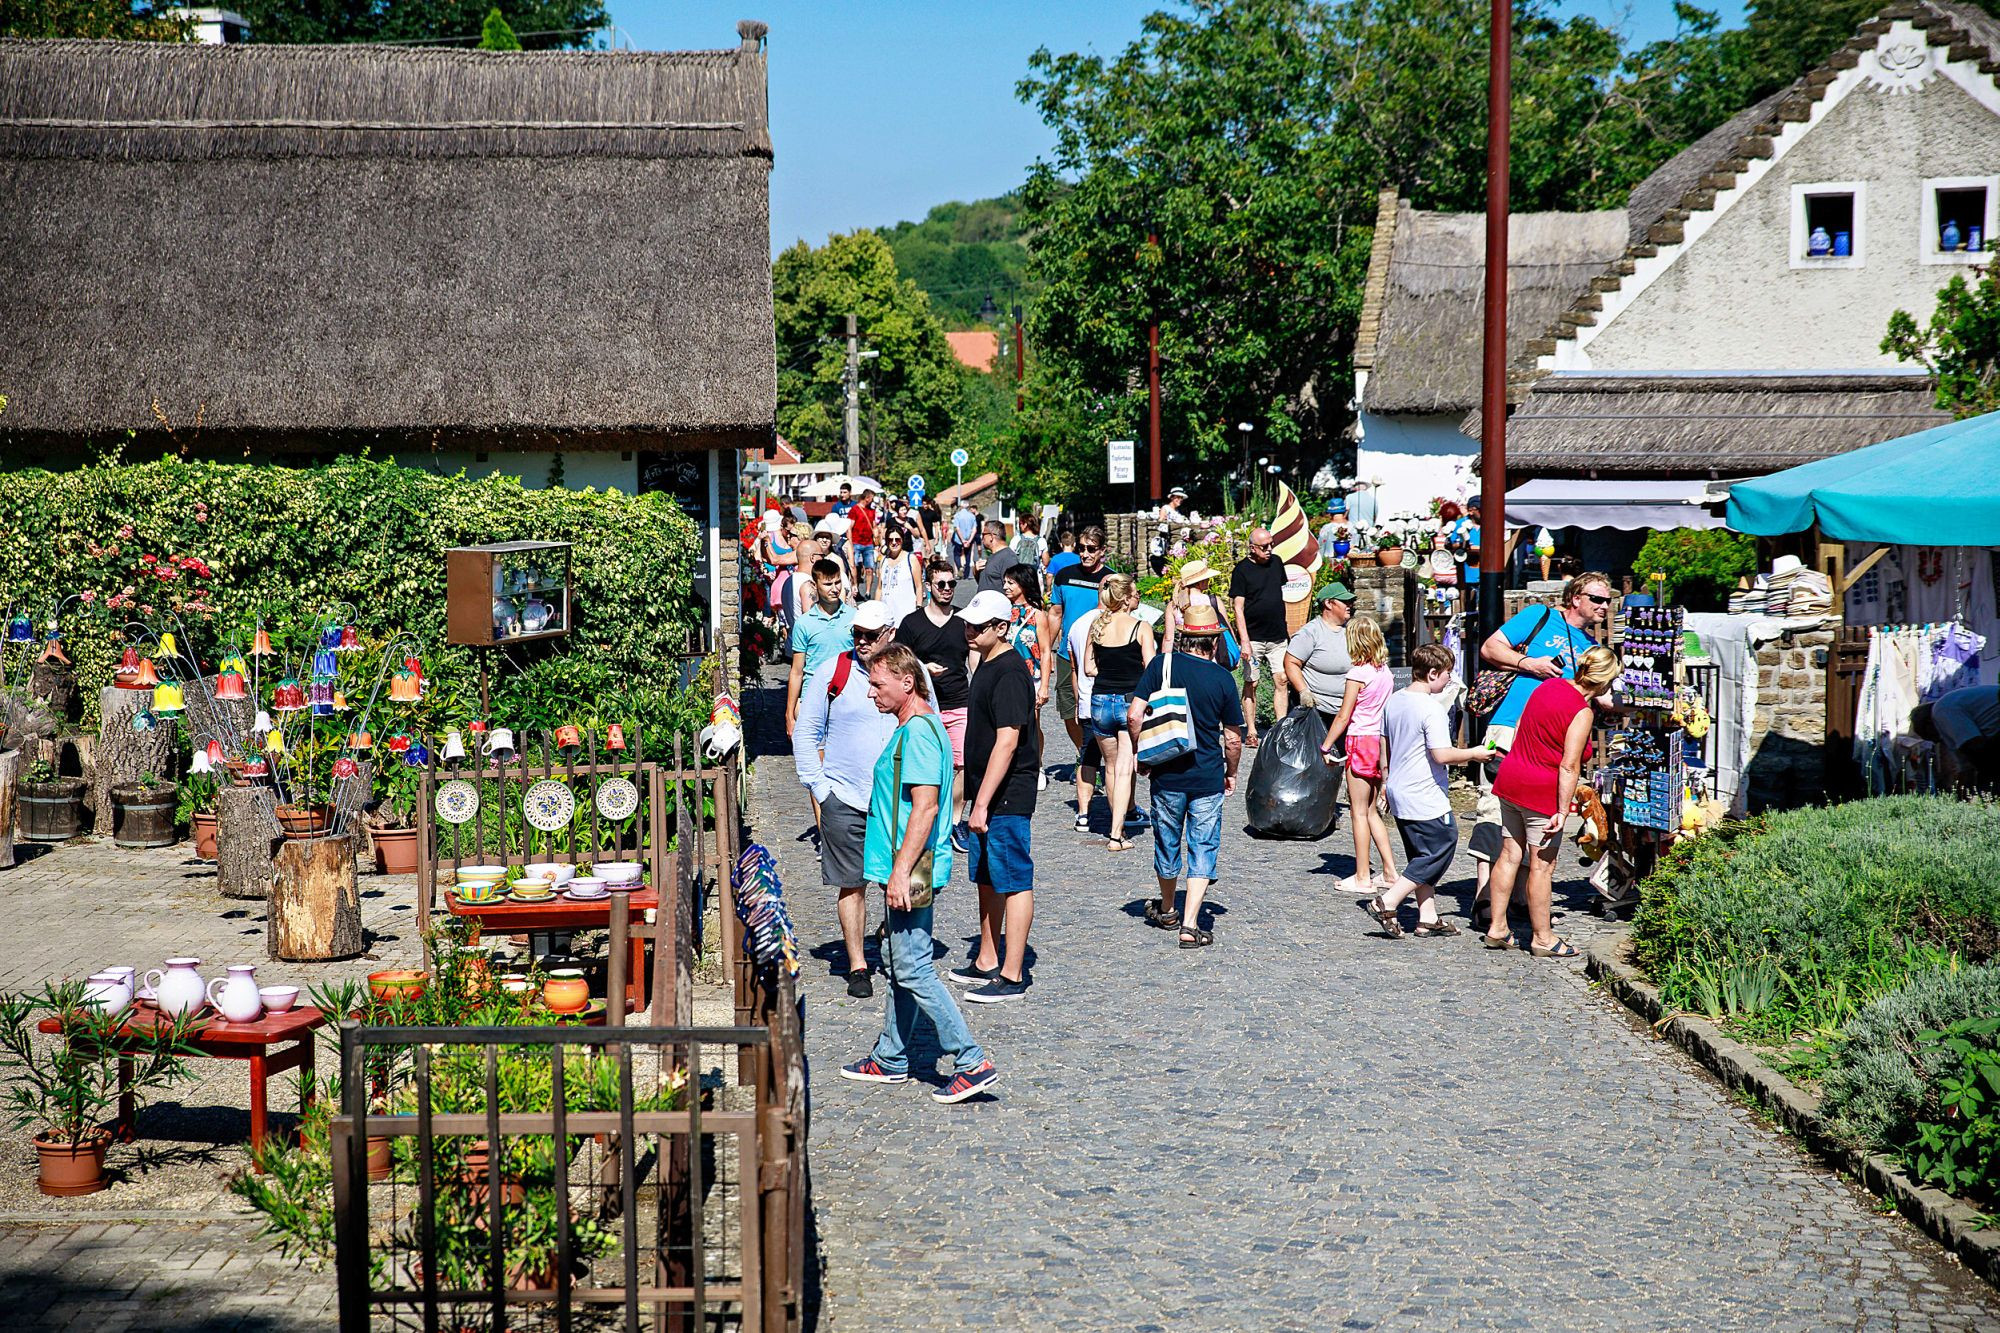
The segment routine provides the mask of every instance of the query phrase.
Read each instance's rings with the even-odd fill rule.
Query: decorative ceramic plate
[[[439,786],[434,797],[434,807],[439,820],[451,825],[461,825],[471,820],[479,807],[479,791],[473,783],[464,779],[450,779]]]
[[[639,807],[639,791],[630,779],[620,776],[616,776],[605,780],[598,785],[595,795],[595,805],[599,814],[608,820],[622,820],[632,815]]]
[[[523,796],[523,809],[525,817],[530,825],[543,832],[552,832],[567,826],[573,819],[576,808],[575,796],[566,784],[552,779],[542,779],[529,786]]]

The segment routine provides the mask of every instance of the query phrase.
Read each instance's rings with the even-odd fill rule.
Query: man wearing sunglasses
[[[1480,656],[1484,664],[1516,672],[1516,678],[1489,721],[1488,736],[1503,752],[1510,747],[1514,731],[1533,691],[1541,681],[1558,677],[1574,679],[1581,656],[1597,643],[1597,633],[1607,618],[1613,595],[1608,575],[1590,571],[1571,579],[1564,589],[1560,609],[1530,604],[1510,618],[1481,645]]]

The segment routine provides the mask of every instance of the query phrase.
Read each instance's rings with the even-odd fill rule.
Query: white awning
[[[1634,530],[1724,527],[1724,520],[1707,507],[1721,500],[1709,495],[1711,483],[1705,481],[1585,480],[1540,479],[1525,483],[1507,493],[1505,515],[1508,526]]]

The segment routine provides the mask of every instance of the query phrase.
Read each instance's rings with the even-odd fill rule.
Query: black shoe
[[[1024,997],[1030,987],[1026,977],[1017,982],[1007,980],[1004,976],[995,975],[991,981],[963,992],[963,997],[967,1002],[985,1004],[1016,1000]]]
[[[1000,975],[998,966],[992,969],[981,969],[974,963],[969,961],[963,966],[953,969],[947,974],[950,980],[963,985],[975,986],[996,980]]]
[[[853,998],[871,998],[874,992],[870,970],[865,969],[857,971],[851,969],[847,976],[847,994]]]

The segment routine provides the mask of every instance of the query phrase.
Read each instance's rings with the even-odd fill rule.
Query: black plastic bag
[[[1334,828],[1337,796],[1342,770],[1327,765],[1319,752],[1326,738],[1326,725],[1316,709],[1303,705],[1264,731],[1250,774],[1245,800],[1252,833],[1273,838],[1318,839]]]

